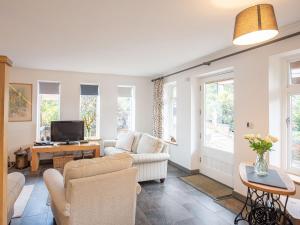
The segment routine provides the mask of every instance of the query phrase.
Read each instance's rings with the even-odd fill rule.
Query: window
[[[234,124],[234,79],[229,79],[231,80],[226,80],[214,82],[205,83],[204,110],[204,145],[211,148],[225,151],[229,152],[233,152],[234,142],[233,128]]]
[[[118,86],[118,96],[117,103],[118,101],[117,122],[117,132],[119,133],[121,132],[125,132],[129,130],[135,130],[135,89],[134,87],[124,86]]]
[[[38,101],[38,136],[41,141],[45,141],[47,140],[49,141],[51,136],[50,131],[51,120],[52,121],[56,121],[60,119],[60,84],[56,82],[39,82]]]
[[[300,84],[300,61],[295,61],[297,62],[291,62],[289,68],[290,66],[290,84]]]
[[[176,142],[176,99],[177,95],[176,90],[176,82],[171,82],[173,83],[168,83],[164,85],[164,104],[163,111],[164,109],[163,116],[163,137],[164,139],[169,141]]]
[[[84,121],[85,127],[85,138],[97,138],[101,135],[99,133],[100,117],[100,104],[99,89],[98,85],[82,84],[80,86],[81,91],[80,98],[80,119]]]
[[[300,85],[299,87],[300,81],[300,61],[289,62],[289,85],[287,90],[288,96],[287,113],[288,111],[287,128],[288,126],[287,133],[287,142],[288,144],[287,161],[288,170],[295,173],[300,174]]]

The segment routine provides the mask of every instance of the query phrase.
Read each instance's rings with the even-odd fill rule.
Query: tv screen
[[[51,141],[54,142],[67,142],[84,140],[84,122],[82,121],[52,121],[51,124]]]

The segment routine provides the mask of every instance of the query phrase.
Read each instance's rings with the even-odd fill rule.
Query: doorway
[[[233,72],[231,71],[221,75],[214,75],[200,80],[201,100],[201,112],[200,119],[201,123],[200,136],[201,140],[200,153],[200,172],[205,175],[218,181],[230,187],[233,187],[234,150],[234,81]]]

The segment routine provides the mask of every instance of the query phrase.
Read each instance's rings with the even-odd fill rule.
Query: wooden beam
[[[12,66],[13,62],[6,56],[0,55],[0,63],[3,63],[9,66]]]
[[[8,84],[7,86],[8,78],[8,72],[9,68],[12,64],[12,61],[7,58],[9,57],[4,56],[0,56],[0,166],[0,195],[1,193],[0,202],[0,225],[7,225],[7,158],[6,135],[6,126],[8,119],[8,95],[7,97],[8,91]]]

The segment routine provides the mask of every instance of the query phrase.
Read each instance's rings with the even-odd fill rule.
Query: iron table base
[[[247,196],[246,201],[240,213],[235,217],[234,224],[237,225],[241,221],[247,221],[251,225],[293,225],[291,221],[288,217],[286,213],[286,207],[288,200],[288,195],[283,205],[280,201],[280,195],[255,190],[248,187]]]

